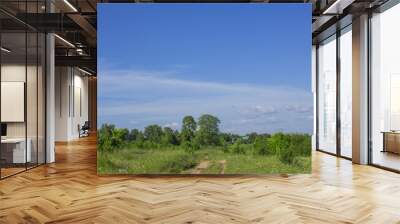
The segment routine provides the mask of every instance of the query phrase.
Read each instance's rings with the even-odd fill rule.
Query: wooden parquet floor
[[[112,177],[100,177],[96,175],[96,140],[92,137],[80,141],[57,145],[56,163],[40,167],[7,179],[0,181],[0,223],[167,223],[210,223],[214,224],[225,223],[369,223],[373,224],[400,223],[400,175],[368,166],[353,165],[348,161],[317,152],[313,153],[313,175],[213,177],[133,177],[126,176]]]

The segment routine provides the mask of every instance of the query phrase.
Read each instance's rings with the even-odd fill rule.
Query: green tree
[[[281,151],[281,152],[278,157],[281,162],[288,164],[293,164],[296,160],[295,161],[296,157],[295,152],[294,152],[292,147],[290,147],[286,149]]]
[[[111,124],[109,124],[105,123],[104,125],[103,123],[99,131],[99,134],[105,136],[110,136],[112,132],[112,130],[116,129],[115,128],[115,125]]]
[[[140,131],[139,131],[136,137],[136,142],[141,142],[145,141],[144,133]]]
[[[203,114],[205,115],[201,115],[198,121],[199,130],[196,133],[197,142],[202,145],[218,145],[220,144],[219,137],[219,127],[220,121],[217,117],[207,114]]]
[[[243,141],[241,139],[237,139],[233,145],[231,147],[231,152],[235,154],[245,154],[246,152],[246,150],[242,144]]]
[[[290,147],[296,155],[303,156],[310,156],[311,154],[311,136],[307,134],[290,134]]]
[[[162,128],[158,125],[150,125],[146,127],[145,127],[144,131],[144,135],[145,139],[153,143],[161,143],[162,135],[163,137],[163,132]]]
[[[117,149],[121,147],[124,143],[127,135],[127,133],[129,133],[127,129],[116,128],[112,130],[111,139],[111,145],[112,149]]]
[[[99,149],[102,150],[114,150],[119,148],[123,145],[125,141],[127,136],[128,130],[126,129],[115,128],[115,125],[107,124],[103,124],[99,131],[98,136],[98,141]]]
[[[286,135],[282,133],[279,132],[274,134],[269,138],[268,139],[268,148],[272,150],[273,153],[279,156],[283,152],[281,151],[286,150],[289,148],[290,144],[290,136],[286,134]]]
[[[235,143],[238,139],[241,140],[242,140],[241,136],[237,134],[230,134],[231,136],[231,144]]]
[[[180,134],[178,130],[174,130],[174,134],[173,132],[174,136],[174,137],[176,141],[176,145],[180,145],[181,143],[180,138]]]
[[[121,137],[123,141],[129,141],[129,133],[130,133],[128,129],[126,128],[122,128],[118,131],[122,132],[120,133],[121,135]]]
[[[115,125],[107,124],[102,124],[101,128],[98,131],[98,146],[99,150],[103,150],[105,151],[112,150],[111,142],[111,138],[113,130],[115,129]]]
[[[197,126],[195,119],[191,116],[185,116],[182,121],[181,137],[181,141],[192,141],[195,135],[195,133]]]
[[[129,138],[128,136],[129,141],[136,141],[140,133],[140,132],[139,130],[135,128],[136,129],[132,129],[129,134]]]
[[[177,145],[178,143],[177,138],[175,134],[174,130],[169,127],[164,127],[162,139],[162,143],[166,145]]]
[[[265,155],[269,154],[270,152],[268,149],[268,141],[266,137],[258,136],[257,136],[254,141],[253,145],[254,149],[254,151],[256,154]]]
[[[247,143],[251,144],[255,143],[255,141],[258,136],[259,135],[255,132],[253,132],[247,135],[248,139],[247,138]]]
[[[139,131],[137,134],[136,138],[134,142],[135,143],[137,147],[142,148],[143,148],[145,140],[145,138],[143,132]]]
[[[233,144],[231,143],[233,143],[232,136],[230,133],[220,133],[220,137],[221,145]]]

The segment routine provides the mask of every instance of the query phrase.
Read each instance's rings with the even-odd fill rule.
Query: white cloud
[[[205,113],[214,114],[221,119],[223,128],[243,133],[253,130],[269,132],[282,129],[301,128],[311,130],[313,123],[304,121],[304,114],[312,110],[312,94],[306,90],[283,86],[271,86],[242,83],[224,83],[183,79],[177,78],[175,72],[154,72],[134,70],[130,71],[110,71],[102,72],[99,76],[99,96],[101,100],[99,104],[99,119],[120,121],[121,125],[123,119],[128,119],[138,121],[135,127],[141,127],[152,122],[169,125],[176,126],[176,121],[187,115],[199,116]]]
[[[305,105],[307,106],[303,105],[290,105],[286,106],[286,108],[288,111],[293,111],[297,112],[304,113],[312,112],[313,110],[313,106]]]
[[[168,127],[173,129],[176,130],[179,128],[179,124],[176,122],[171,122],[173,123],[168,123],[162,126],[164,127]]]
[[[180,88],[183,90],[189,90],[193,92],[200,91],[204,93],[225,93],[227,92],[239,94],[271,94],[278,93],[282,95],[287,95],[293,93],[293,91],[304,94],[306,91],[285,86],[268,86],[240,83],[242,84],[229,83],[223,83],[204,81],[199,81],[180,79],[172,77],[176,74],[174,71],[160,72],[154,71],[150,72],[146,71],[139,71],[133,70],[131,71],[106,71],[99,76],[100,82],[100,86],[104,87],[104,91],[108,92],[133,91],[141,89],[149,89],[149,87],[159,87],[151,89],[153,91],[157,91],[158,88],[168,89],[172,89],[176,90]]]

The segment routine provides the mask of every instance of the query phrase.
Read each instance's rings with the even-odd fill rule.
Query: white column
[[[53,34],[47,34],[46,39],[46,50],[47,48],[46,57],[47,64],[46,79],[46,121],[46,163],[51,163],[55,161],[55,146],[54,142],[55,128],[55,43]]]
[[[46,57],[47,62],[46,75],[46,108],[46,141],[47,145],[46,152],[46,163],[51,163],[55,161],[54,135],[55,131],[55,71],[54,73],[55,62],[54,47],[55,49],[54,38],[54,34],[47,34],[46,39],[46,50],[47,48]]]
[[[365,14],[353,19],[352,30],[352,51],[353,49],[352,58],[352,93],[353,97],[352,102],[352,159],[354,163],[361,164],[368,164],[368,16]]]

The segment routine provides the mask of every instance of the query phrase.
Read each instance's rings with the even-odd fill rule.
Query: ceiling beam
[[[86,18],[79,14],[68,14],[68,17],[72,20],[79,26],[83,29],[82,30],[91,38],[87,38],[88,43],[92,46],[96,46],[97,38],[97,30],[90,24]]]
[[[86,67],[92,70],[92,71],[96,71],[97,65],[97,59],[93,57],[89,56],[55,56],[55,65],[58,66],[67,66],[82,67]]]

